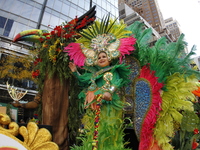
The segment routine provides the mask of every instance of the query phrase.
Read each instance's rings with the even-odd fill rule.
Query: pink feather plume
[[[84,54],[82,52],[81,48],[80,43],[70,43],[68,46],[64,47],[64,48],[63,52],[67,52],[70,57],[70,60],[73,60],[75,65],[79,66],[80,67],[84,66],[84,65],[86,58]]]
[[[131,51],[135,50],[135,47],[133,46],[136,42],[136,39],[133,37],[127,37],[129,38],[124,38],[120,39],[120,45],[118,49],[119,50],[121,54],[120,58],[120,62],[121,64],[122,60],[125,56],[127,53],[129,55]]]

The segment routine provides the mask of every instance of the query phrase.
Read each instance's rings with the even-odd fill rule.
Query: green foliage
[[[166,77],[171,75],[177,72],[179,72],[185,76],[186,77],[187,77],[193,74],[198,77],[200,76],[200,72],[191,69],[190,65],[189,65],[191,61],[191,56],[194,55],[195,48],[194,46],[190,52],[191,53],[186,54],[184,50],[187,45],[187,44],[184,40],[184,34],[181,34],[177,42],[174,42],[168,43],[166,37],[162,37],[156,41],[154,46],[150,47],[148,43],[152,36],[152,32],[150,28],[146,29],[143,28],[143,24],[139,22],[136,22],[126,28],[131,31],[132,31],[132,33],[137,40],[136,44],[133,46],[137,49],[131,54],[138,59],[142,67],[143,66],[149,64],[151,69],[152,70],[156,71],[155,74],[158,78],[159,82],[165,83],[166,81]]]
[[[10,77],[10,78],[19,80],[24,79],[32,79],[31,68],[32,70],[32,61],[30,57],[28,56],[16,56],[18,55],[14,53],[11,55],[9,55],[0,60],[0,62],[2,65],[0,67],[0,78]]]
[[[11,118],[12,118],[11,115],[12,117],[11,110],[11,104],[7,104],[6,107],[6,114]]]
[[[69,99],[69,103],[68,114],[69,114],[68,118],[69,122],[68,123],[69,131],[69,135],[70,145],[76,144],[76,145],[78,144],[78,140],[75,138],[79,136],[79,131],[78,131],[81,125],[81,119],[80,121],[81,115],[78,108],[79,102],[78,95],[80,92],[80,90],[77,83],[78,83],[76,78],[72,76],[70,78],[70,82]]]
[[[181,114],[183,114],[183,116],[181,124],[181,129],[182,131],[193,132],[194,129],[197,128],[197,127],[199,123],[199,119],[197,115],[196,115],[194,111],[185,111]]]
[[[174,150],[191,150],[193,142],[199,139],[200,139],[200,134],[194,134],[194,130],[197,129],[199,130],[200,129],[199,122],[200,121],[198,117],[195,113],[194,111],[184,111],[183,113],[182,111],[183,117],[180,126],[180,128],[175,134],[174,138],[172,140],[172,145],[175,146]]]

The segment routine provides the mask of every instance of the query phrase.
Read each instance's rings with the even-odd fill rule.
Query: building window
[[[12,27],[14,20],[12,20],[8,19],[7,24],[6,22],[5,30],[3,34],[3,35],[8,37]]]
[[[0,28],[4,28],[7,18],[5,18],[1,16],[0,17]]]
[[[155,22],[159,22],[158,18],[157,20],[156,18]]]

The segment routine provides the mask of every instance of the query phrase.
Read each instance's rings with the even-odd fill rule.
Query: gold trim
[[[3,134],[13,139],[22,145],[29,150],[59,150],[59,148],[57,144],[53,142],[51,142],[52,138],[52,136],[50,132],[47,129],[43,128],[39,129],[39,128],[35,122],[29,122],[27,125],[27,127],[23,126],[22,126],[19,128],[18,124],[14,122],[11,122],[11,120],[8,115],[1,113],[0,114],[0,134]],[[22,136],[24,139],[24,141],[22,141],[16,137],[18,134],[22,135]],[[8,129],[4,128],[8,125]]]

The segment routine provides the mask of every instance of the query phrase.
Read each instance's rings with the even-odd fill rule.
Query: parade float
[[[89,17],[86,15],[80,18],[77,18],[61,26],[57,26],[52,32],[36,29],[21,32],[15,37],[14,42],[21,41],[31,41],[36,43],[34,49],[36,53],[34,64],[33,77],[37,79],[39,95],[36,96],[36,103],[35,107],[41,106],[42,124],[51,125],[53,128],[53,141],[59,145],[60,149],[69,149],[70,134],[82,140],[75,142],[73,138],[71,149],[83,149],[87,147],[97,150],[106,150],[107,146],[112,150],[112,141],[114,143],[113,148],[116,148],[116,141],[108,135],[105,138],[104,132],[97,132],[113,129],[113,133],[119,129],[116,139],[124,142],[124,146],[118,147],[119,150],[125,149],[127,141],[123,141],[123,130],[126,126],[123,123],[123,115],[127,111],[120,109],[132,104],[130,112],[133,116],[130,120],[132,120],[132,126],[139,142],[138,150],[164,150],[181,149],[185,148],[194,149],[198,148],[198,141],[199,119],[194,103],[197,102],[197,97],[193,94],[198,88],[197,83],[200,76],[199,72],[191,69],[190,64],[191,58],[195,53],[195,45],[187,55],[183,49],[188,45],[184,40],[184,33],[180,36],[177,42],[169,43],[165,37],[158,39],[155,43],[155,45],[150,47],[148,42],[152,37],[152,33],[151,29],[144,29],[142,23],[136,22],[127,27],[123,22],[109,17],[109,15],[100,20],[94,20],[93,16]],[[83,100],[79,100],[78,94],[84,89],[79,85],[76,76],[70,72],[68,65],[71,60],[78,66],[77,69],[80,74],[89,71],[88,77],[93,74],[92,79],[87,82],[93,86],[98,78],[103,78],[106,82],[103,92],[110,92],[114,100],[118,98],[116,94],[120,97],[121,101],[112,101],[108,102],[102,98],[102,91],[97,94],[93,101],[87,103]],[[113,60],[116,66],[114,70],[121,70],[118,76],[123,76],[127,70],[130,71],[128,78],[129,82],[124,86],[120,86],[122,81],[112,83],[120,88],[113,96],[111,88],[113,69],[103,70],[103,73],[110,71],[105,77],[98,71],[94,68],[93,59],[97,59],[95,50],[102,51],[109,51],[113,58],[119,58],[119,60]],[[103,121],[112,109],[121,110],[120,118],[116,118],[115,123],[107,125],[101,123],[101,118]],[[92,111],[85,111],[84,108],[93,104],[97,105],[100,100],[101,104],[97,108],[105,109],[105,105],[110,107],[107,113],[98,112],[94,115]],[[102,146],[97,143],[104,143],[104,140],[110,140]],[[21,107],[27,108],[31,107],[30,103]],[[92,119],[91,126],[88,124],[87,119]],[[82,125],[81,136],[78,131]],[[114,128],[116,122],[118,129]],[[122,68],[123,63],[126,67]],[[119,127],[119,121],[122,126]]]

